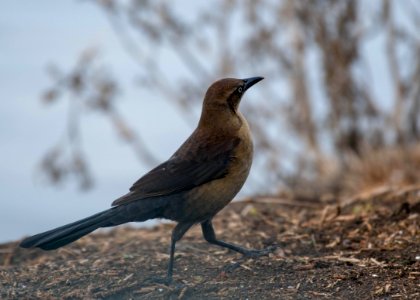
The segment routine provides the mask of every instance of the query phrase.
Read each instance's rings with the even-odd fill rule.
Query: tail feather
[[[58,238],[49,240],[35,247],[38,247],[44,250],[53,250],[59,248],[77,240],[86,235],[90,233],[100,227],[95,225],[83,229]]]
[[[145,199],[141,201],[133,202],[125,205],[117,206],[78,221],[50,230],[24,239],[20,244],[21,247],[28,248],[38,247],[45,250],[52,250],[66,245],[88,234],[101,227],[107,227],[114,226],[133,221],[139,222],[158,217],[160,216],[161,209],[165,206],[168,199],[163,198],[159,199]]]
[[[115,209],[109,209],[86,218],[36,235],[24,239],[20,244],[21,247],[28,248],[38,247],[45,250],[50,250],[59,248],[72,242],[97,229],[103,227],[118,224],[113,224],[111,217],[115,214]]]

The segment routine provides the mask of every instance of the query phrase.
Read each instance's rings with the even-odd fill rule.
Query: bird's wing
[[[202,138],[200,143],[196,143],[190,138],[169,160],[161,164],[146,174],[133,184],[129,193],[115,200],[112,204],[112,207],[147,198],[168,195],[191,189],[216,179],[226,176],[229,163],[233,158],[233,151],[240,142],[240,138],[234,138],[214,140],[215,139],[203,140]]]

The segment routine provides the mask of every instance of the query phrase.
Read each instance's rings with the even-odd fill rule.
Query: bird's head
[[[228,110],[232,112],[232,113],[236,113],[238,107],[241,99],[245,92],[252,86],[265,78],[261,77],[253,77],[251,78],[242,79],[228,78],[222,79],[215,82],[209,87],[206,93],[204,100],[203,106],[203,110]]]

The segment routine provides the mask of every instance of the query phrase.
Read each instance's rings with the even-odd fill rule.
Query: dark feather
[[[134,201],[148,198],[173,194],[188,190],[214,180],[222,178],[226,175],[229,162],[233,159],[232,155],[233,151],[239,143],[240,139],[236,137],[226,138],[226,136],[210,137],[206,136],[206,133],[196,131],[180,148],[170,159],[155,168],[135,182],[131,188],[129,193],[119,198],[112,203],[113,206],[125,204]],[[200,139],[200,143],[194,142]]]

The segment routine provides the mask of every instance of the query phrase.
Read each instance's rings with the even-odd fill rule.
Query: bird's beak
[[[260,81],[264,79],[264,77],[252,77],[250,78],[242,79],[244,82],[245,83],[244,88],[245,91]]]

